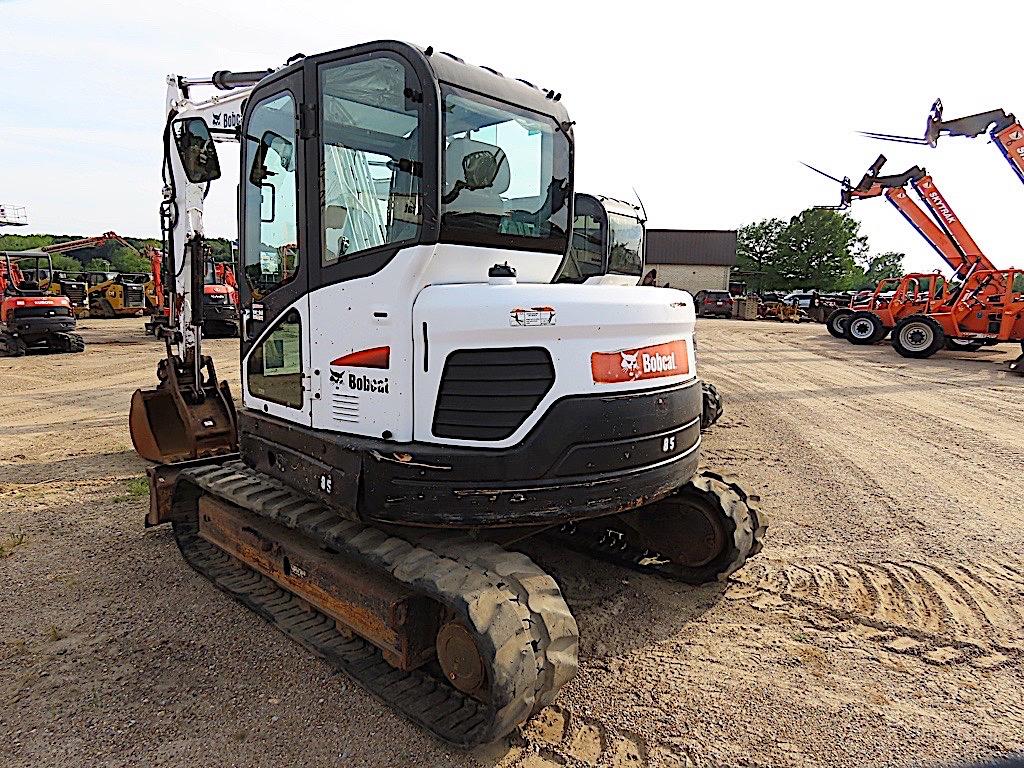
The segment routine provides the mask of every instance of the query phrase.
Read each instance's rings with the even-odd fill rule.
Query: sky
[[[922,164],[988,256],[1000,267],[1024,266],[1017,229],[1024,188],[988,139],[946,138],[937,149],[875,142],[858,136],[858,129],[919,135],[932,100],[941,96],[948,118],[998,108],[1023,110],[1015,28],[986,5],[957,2],[749,3],[586,2],[473,4],[390,1],[385,4],[343,2],[109,2],[0,0],[0,202],[27,206],[30,226],[2,231],[157,236],[165,78],[170,73],[199,76],[221,69],[249,70],[280,66],[294,53],[312,54],[385,37],[434,47],[559,92],[576,126],[576,189],[632,200],[635,187],[646,206],[651,228],[730,229],[766,217],[788,218],[804,208],[838,201],[839,186],[804,169],[800,160],[857,181],[880,151],[888,156],[887,173]],[[874,252],[904,251],[909,269],[929,271],[944,265],[886,201],[860,201],[853,210]],[[235,180],[224,178],[207,199],[206,230],[210,236],[235,237]]]

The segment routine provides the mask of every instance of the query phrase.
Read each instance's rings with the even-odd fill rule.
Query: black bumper
[[[77,322],[73,316],[26,317],[15,317],[8,322],[8,330],[20,336],[25,343],[30,346],[46,342],[56,333],[70,333],[74,331]]]
[[[239,415],[240,447],[246,463],[269,473],[352,516],[388,523],[449,527],[540,525],[600,516],[642,506],[668,494],[689,480],[698,467],[702,401],[700,384],[695,381],[684,385],[626,394],[567,397],[555,403],[523,441],[507,449],[468,448],[419,443],[397,444],[300,428],[248,410]]]
[[[238,334],[238,316],[234,305],[204,304],[203,311],[204,316],[203,323],[203,331],[208,335],[222,335],[233,336]]]

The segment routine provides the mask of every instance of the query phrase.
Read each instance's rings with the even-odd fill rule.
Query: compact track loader
[[[165,138],[165,238],[175,297],[156,389],[135,392],[129,423],[138,453],[152,461],[150,525],[170,523],[184,559],[218,586],[436,736],[462,746],[497,740],[551,701],[577,669],[578,628],[554,578],[513,546],[530,536],[544,536],[614,562],[695,584],[725,579],[760,549],[767,522],[754,497],[728,477],[698,470],[702,397],[694,365],[694,300],[685,292],[637,286],[552,284],[569,244],[573,216],[573,125],[558,95],[430,48],[382,41],[291,61],[279,70],[169,79]],[[215,141],[242,141],[240,194],[241,408],[202,351],[204,257],[202,206],[207,185],[220,176]],[[226,92],[200,102],[190,97],[203,84]]]

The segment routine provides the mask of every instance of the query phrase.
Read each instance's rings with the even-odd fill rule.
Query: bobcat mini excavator
[[[380,41],[290,61],[278,70],[170,79],[165,137],[165,234],[175,297],[157,388],[134,394],[129,424],[137,452],[152,461],[150,525],[169,523],[186,562],[222,589],[431,733],[457,745],[497,740],[552,700],[577,669],[578,628],[554,579],[513,546],[530,536],[543,536],[611,561],[693,584],[723,580],[759,551],[767,523],[754,498],[725,476],[699,470],[701,396],[693,356],[694,302],[685,292],[644,287],[552,284],[572,232],[573,125],[558,95],[436,50]],[[203,193],[220,174],[216,140],[240,141],[241,408],[202,351]],[[201,102],[192,94],[206,84],[227,92]]]

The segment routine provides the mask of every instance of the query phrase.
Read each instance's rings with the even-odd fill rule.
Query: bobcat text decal
[[[597,383],[616,383],[687,374],[689,370],[686,346],[684,341],[679,340],[652,346],[611,352],[595,352],[591,354],[591,364],[593,380]]]
[[[354,391],[389,394],[389,379],[386,375],[374,379],[365,374],[334,370],[340,367],[351,367],[375,369],[389,369],[390,363],[390,347],[384,346],[356,351],[337,358],[331,361],[330,379],[333,384],[345,386]]]

